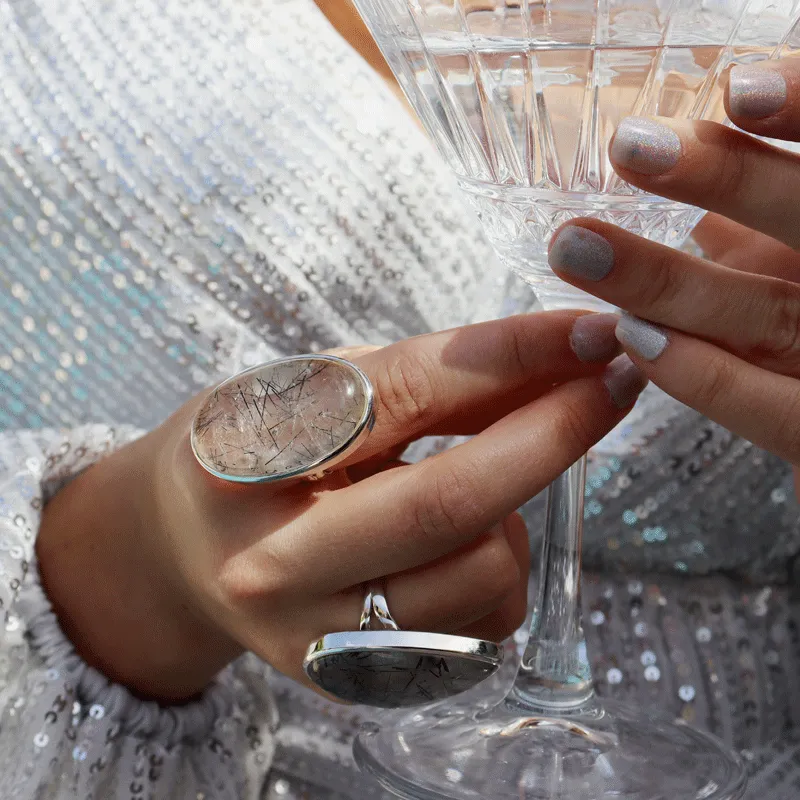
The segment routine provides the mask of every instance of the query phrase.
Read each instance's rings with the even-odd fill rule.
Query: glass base
[[[662,715],[609,701],[579,712],[555,715],[536,715],[509,699],[492,708],[476,710],[447,704],[393,718],[386,727],[366,726],[355,741],[354,752],[357,763],[389,790],[407,800],[735,800],[743,796],[747,778],[741,761],[712,737]]]

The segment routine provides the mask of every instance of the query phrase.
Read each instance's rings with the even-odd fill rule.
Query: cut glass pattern
[[[555,281],[546,264],[546,243],[560,224],[576,216],[589,215],[613,222],[656,241],[679,246],[703,214],[699,209],[649,196],[629,186],[614,173],[608,158],[608,145],[619,122],[627,116],[659,116],[726,121],[722,97],[726,70],[733,63],[748,63],[791,53],[798,45],[797,0],[643,0],[637,4],[618,0],[544,0],[359,0],[364,14],[430,136],[457,176],[484,224],[487,235],[505,262],[535,287],[546,306],[575,305],[579,293]],[[582,306],[599,302],[581,295]]]

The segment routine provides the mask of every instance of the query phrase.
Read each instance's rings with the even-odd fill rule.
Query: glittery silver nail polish
[[[625,315],[619,321],[616,327],[616,337],[623,345],[629,348],[646,360],[652,361],[658,358],[664,351],[669,341],[665,332],[658,327],[633,316]]]
[[[785,105],[787,98],[787,88],[786,81],[780,73],[771,69],[754,66],[738,66],[731,69],[729,89],[729,107],[732,114],[739,117],[754,119],[766,118],[780,111]]]
[[[619,317],[614,314],[587,314],[577,318],[573,326],[570,336],[570,344],[578,359],[584,362],[599,362],[607,360],[619,352],[619,343],[615,336],[615,330]]]
[[[633,117],[625,119],[618,127],[611,146],[610,155],[615,164],[633,172],[646,175],[660,175],[672,169],[680,158],[682,150],[680,137],[670,128],[651,119]]]
[[[551,246],[548,258],[550,266],[554,269],[562,271],[582,280],[598,281],[607,276],[614,264],[614,251],[609,242],[598,234],[585,228],[570,225],[561,230]]]
[[[618,408],[623,409],[633,405],[641,391],[646,387],[648,380],[642,371],[625,355],[621,355],[609,364],[604,373],[603,379],[606,387],[613,401]]]

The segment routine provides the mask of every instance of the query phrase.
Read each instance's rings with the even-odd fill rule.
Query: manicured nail
[[[581,362],[598,362],[607,361],[619,352],[619,343],[615,335],[615,330],[619,317],[614,314],[586,314],[577,318],[573,326],[570,336],[570,343],[573,351]]]
[[[624,120],[617,128],[610,151],[611,158],[618,165],[633,172],[646,175],[660,175],[672,169],[677,163],[681,155],[682,150],[680,137],[670,128],[651,119],[632,117]]]
[[[550,266],[583,280],[598,281],[607,276],[614,264],[614,251],[609,242],[598,234],[585,228],[570,225],[561,229],[551,246],[548,258]]]
[[[613,401],[618,408],[623,409],[633,405],[639,395],[648,383],[648,379],[640,369],[625,355],[621,355],[609,364],[605,371],[603,378],[606,387]]]
[[[633,316],[623,315],[616,326],[616,337],[623,345],[628,347],[645,360],[652,361],[658,358],[664,351],[669,341],[665,332],[660,328]]]
[[[787,98],[787,88],[786,81],[780,73],[771,69],[754,66],[736,66],[731,70],[729,88],[729,107],[732,114],[739,117],[754,119],[766,118],[780,111],[785,105]]]

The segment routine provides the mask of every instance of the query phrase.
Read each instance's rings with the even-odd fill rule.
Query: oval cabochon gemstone
[[[368,650],[355,647],[349,650],[333,653],[322,653],[310,663],[307,673],[318,686],[339,699],[354,703],[386,708],[397,708],[421,705],[452,697],[470,689],[496,672],[497,664],[484,659],[446,652],[432,653],[388,648]]]
[[[233,377],[215,389],[195,417],[192,432],[192,446],[200,463],[211,472],[225,478],[242,481],[265,481],[302,474],[324,464],[344,449],[362,432],[370,417],[371,394],[367,380],[362,373],[346,361],[318,356],[305,356],[279,360],[256,367]]]

